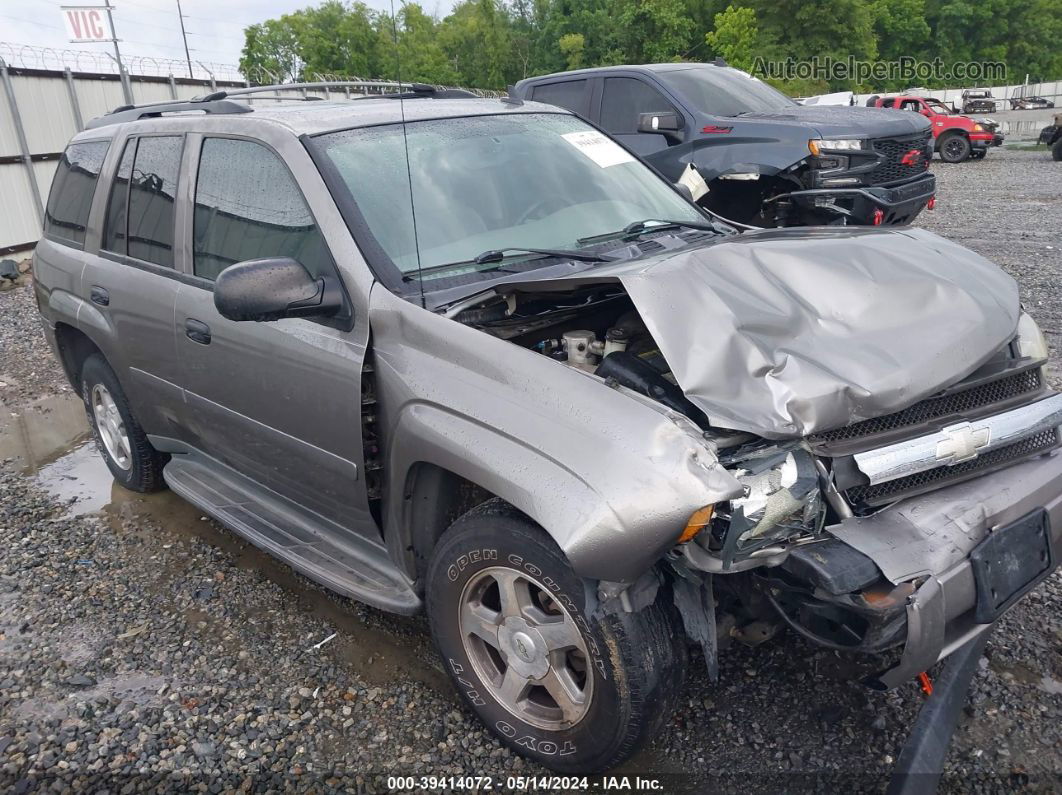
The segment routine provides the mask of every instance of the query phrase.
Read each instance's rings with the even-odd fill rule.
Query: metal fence
[[[0,218],[0,257],[31,249],[39,239],[48,192],[57,161],[70,138],[82,129],[88,121],[123,105],[187,99],[225,88],[275,84],[281,81],[263,69],[245,77],[232,65],[193,62],[193,78],[188,78],[188,62],[146,57],[124,57],[121,73],[115,60],[104,53],[23,46],[0,42],[0,79],[3,95],[0,99],[0,199],[4,210]],[[350,76],[312,75],[313,81],[355,81],[340,89],[280,88],[276,94],[289,90],[330,99],[395,92],[407,86],[388,80],[360,80]],[[498,96],[500,92],[474,91],[480,96]]]

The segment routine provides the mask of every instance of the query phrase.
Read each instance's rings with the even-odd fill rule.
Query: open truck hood
[[[507,278],[491,284],[495,292],[560,290],[593,283],[621,282],[689,400],[705,412],[713,425],[751,432],[769,438],[792,438],[895,412],[950,385],[974,371],[1015,335],[1020,312],[1016,282],[986,258],[922,229],[804,228],[744,233],[705,246],[682,249],[655,257],[606,265],[559,278]]]

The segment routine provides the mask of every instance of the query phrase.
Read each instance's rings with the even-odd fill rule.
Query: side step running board
[[[191,455],[174,455],[164,468],[164,479],[172,490],[256,546],[268,552],[309,578],[338,593],[382,609],[408,615],[420,612],[422,603],[403,574],[389,558],[384,547],[340,527],[317,515],[299,508],[273,492],[263,489],[224,465],[207,458]]]

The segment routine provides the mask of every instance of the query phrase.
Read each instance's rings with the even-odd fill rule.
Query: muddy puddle
[[[283,563],[239,538],[169,491],[146,495],[130,492],[116,484],[90,436],[82,401],[69,393],[42,400],[16,413],[0,407],[0,460],[15,459],[15,466],[63,505],[68,516],[96,514],[104,518],[116,533],[144,541],[138,546],[148,558],[157,544],[186,544],[203,541],[228,553],[240,569],[257,571],[286,590],[299,608],[328,624],[337,635],[320,648],[346,662],[371,684],[383,685],[393,681],[415,679],[447,695],[453,692],[442,669],[435,665],[424,620],[390,615],[320,591]],[[245,606],[249,619],[255,616],[256,606]],[[189,616],[193,623],[208,618]]]

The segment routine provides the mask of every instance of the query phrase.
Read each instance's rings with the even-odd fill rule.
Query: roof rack
[[[308,95],[307,91],[320,91],[343,90],[349,99],[351,89],[356,89],[364,94],[355,99],[374,98],[417,98],[422,97],[445,98],[476,98],[476,94],[465,89],[445,87],[422,83],[402,83],[386,81],[327,81],[319,82],[279,84],[218,91],[196,98],[203,101],[212,101],[238,97],[242,100],[262,99],[271,100],[305,100],[322,99],[322,97]],[[280,94],[285,91],[301,91],[302,97],[287,97]],[[271,93],[271,97],[255,97],[251,95]]]
[[[219,91],[185,100],[119,106],[105,115],[92,120],[86,125],[87,129],[160,116],[165,113],[200,112],[211,114],[234,114],[251,112],[252,108],[245,103],[254,100],[289,101],[318,101],[326,98],[306,93],[310,91],[327,91],[342,89],[349,99],[383,98],[388,99],[406,99],[426,97],[439,98],[475,98],[476,94],[465,89],[449,88],[420,83],[401,83],[385,81],[330,81],[328,82],[292,83],[250,87]],[[365,94],[350,98],[350,89],[357,89]],[[300,91],[302,96],[284,96],[282,92]],[[272,96],[253,96],[268,93]]]
[[[244,104],[225,99],[211,100],[194,100],[152,103],[141,105],[123,105],[100,117],[93,119],[86,124],[86,129],[90,129],[152,117],[157,117],[167,113],[198,111],[210,114],[230,114],[251,112],[251,108]]]

